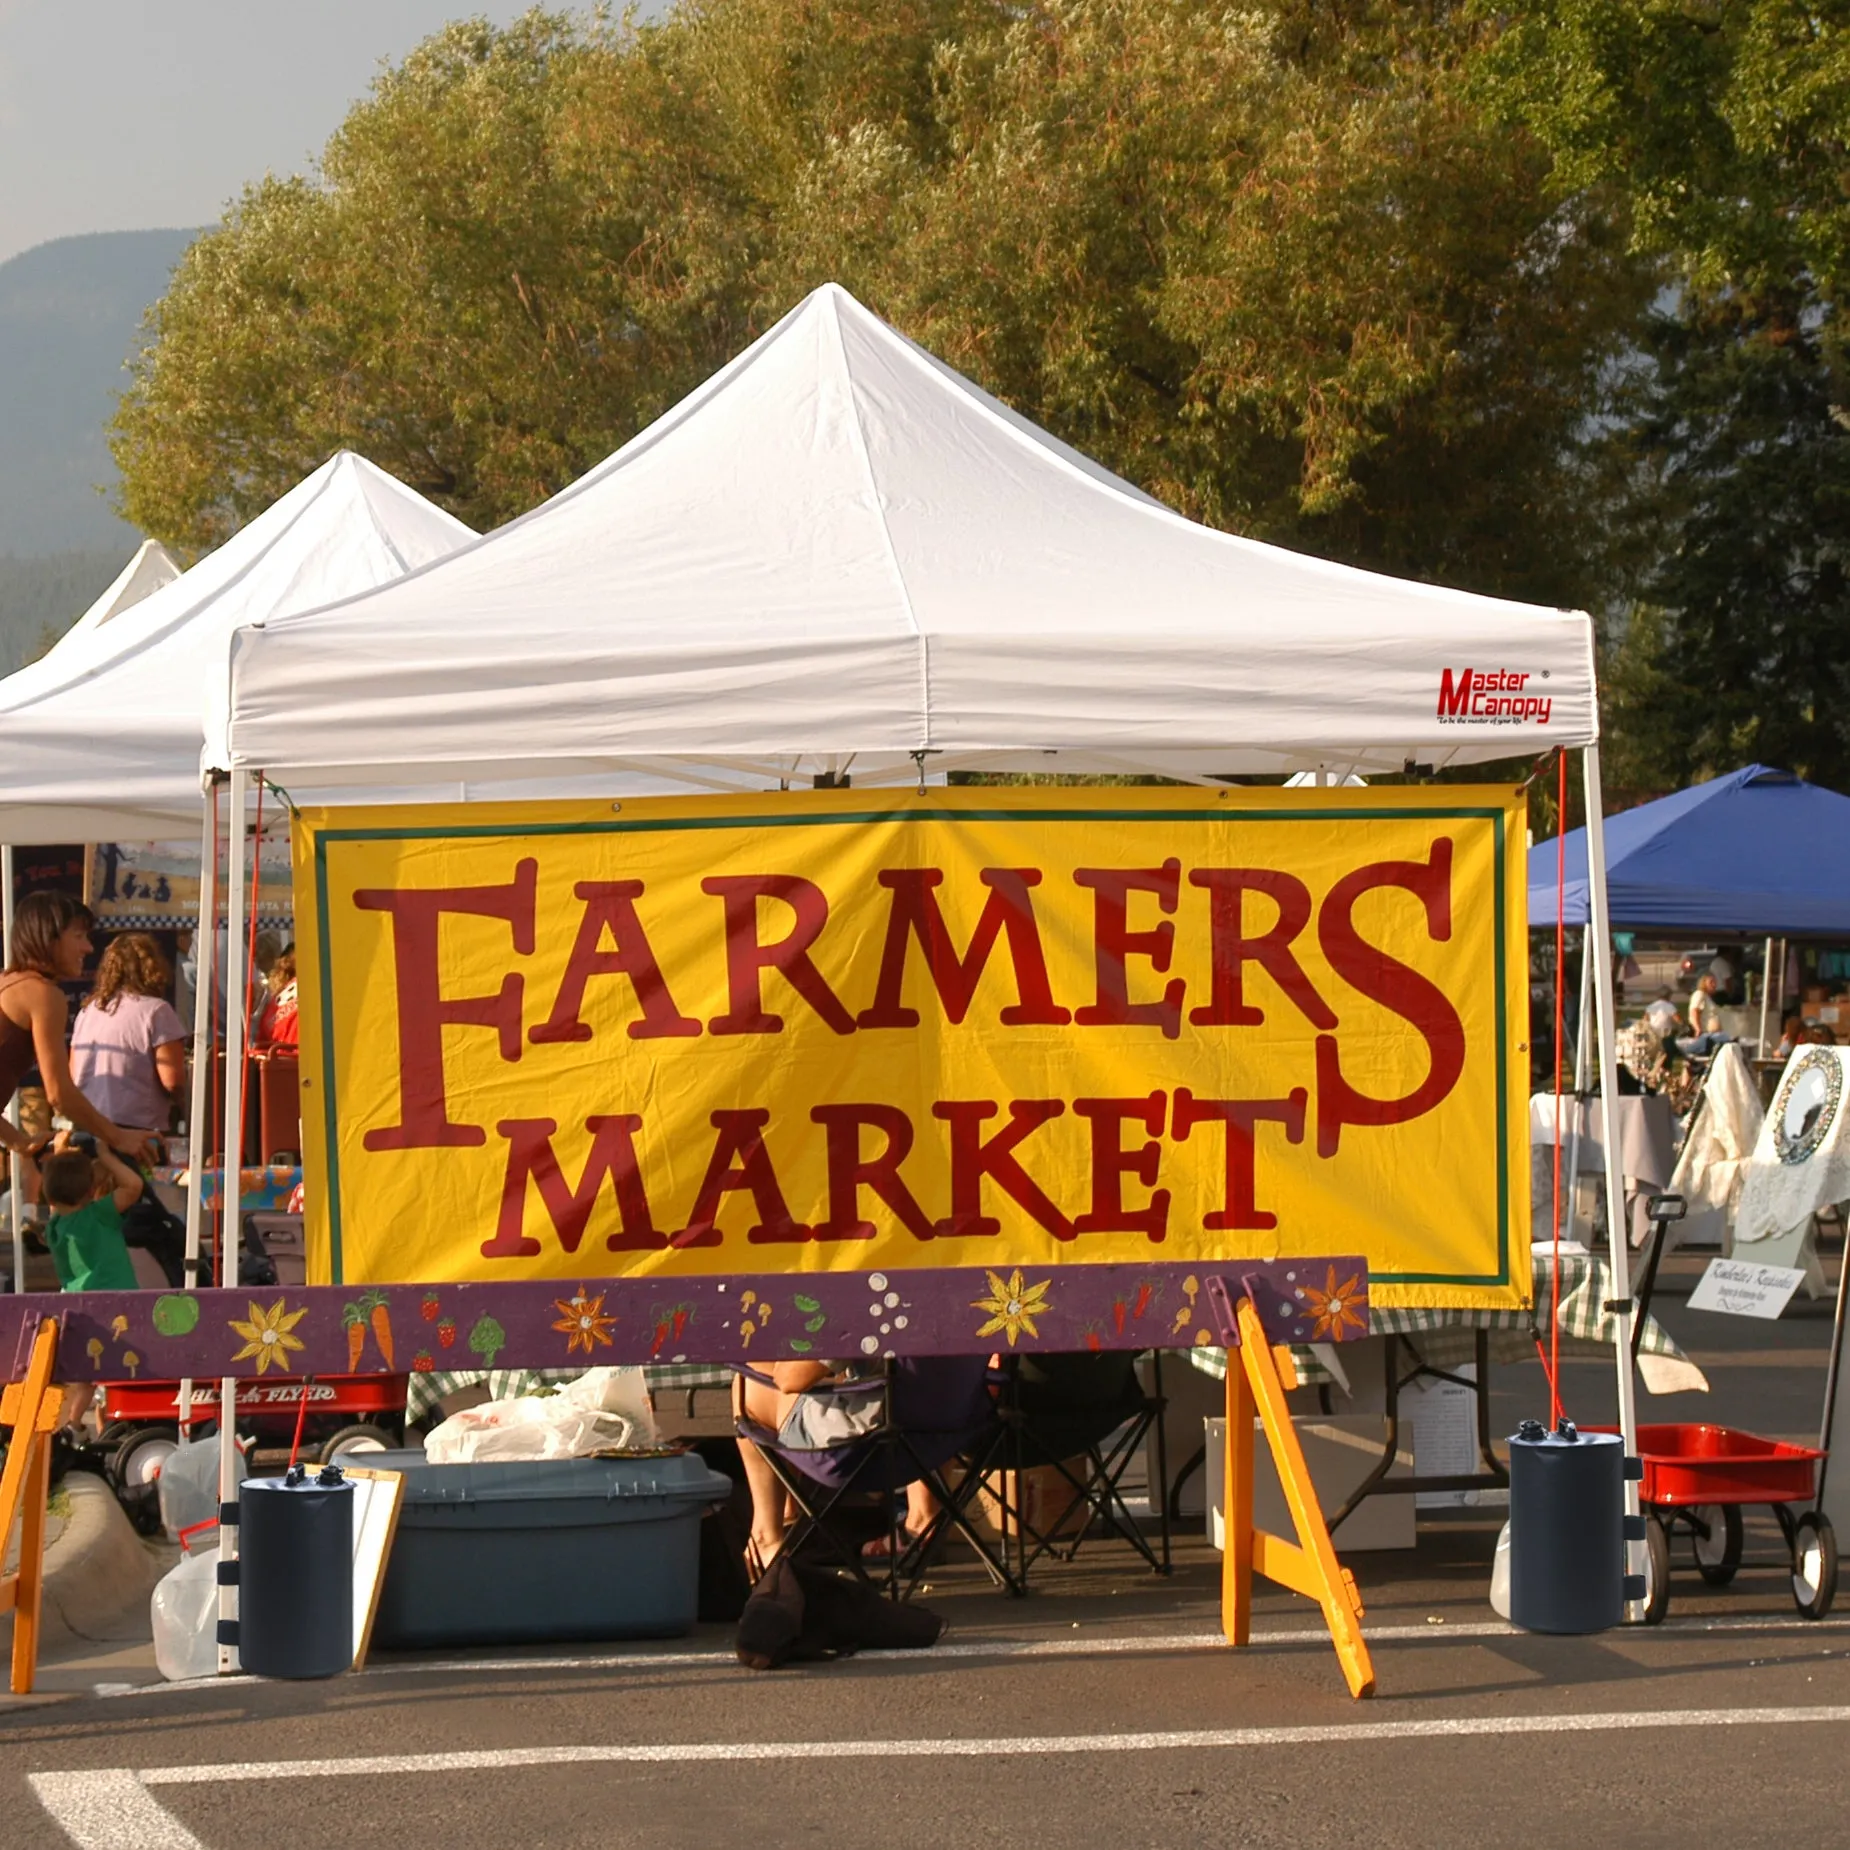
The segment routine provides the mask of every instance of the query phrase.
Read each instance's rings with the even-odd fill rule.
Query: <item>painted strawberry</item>
[[[421,1305],[421,1314],[424,1321],[433,1322],[438,1319],[440,1311],[440,1301],[436,1294],[427,1294],[423,1299]]]
[[[427,1350],[419,1350],[413,1360],[413,1368],[415,1372],[433,1372],[435,1367],[434,1356]]]
[[[437,1324],[437,1335],[441,1346],[447,1349],[454,1345],[456,1338],[456,1325],[452,1319],[445,1317]]]

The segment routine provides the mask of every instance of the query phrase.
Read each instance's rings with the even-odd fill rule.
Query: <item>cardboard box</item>
[[[1306,1415],[1293,1420],[1320,1503],[1327,1514],[1335,1510],[1378,1463],[1384,1439],[1384,1423],[1378,1415],[1338,1416]],[[1338,1554],[1412,1548],[1416,1541],[1414,1497],[1401,1494],[1369,1496],[1333,1535]],[[1255,1421],[1254,1509],[1257,1526],[1293,1540],[1296,1534],[1260,1423]],[[1224,1548],[1222,1512],[1225,1418],[1205,1420],[1208,1535],[1215,1548]],[[1403,1451],[1399,1463],[1410,1466],[1411,1460]]]

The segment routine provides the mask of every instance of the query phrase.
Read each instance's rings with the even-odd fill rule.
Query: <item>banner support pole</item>
[[[228,783],[227,908],[224,1122],[220,1169],[219,1285],[228,1289],[237,1282],[233,1256],[238,1248],[244,1089],[243,1055],[246,1029],[245,910],[244,880],[245,814],[249,773],[235,769]],[[236,1378],[223,1377],[220,1384],[219,1435],[220,1565],[237,1559],[238,1527],[224,1518],[236,1506]],[[237,1589],[227,1576],[218,1588],[219,1643],[218,1665],[221,1675],[236,1671],[240,1665],[233,1639],[238,1613]]]
[[[1619,1422],[1627,1459],[1638,1456],[1632,1332],[1638,1315],[1631,1298],[1623,1177],[1620,1171],[1613,974],[1599,748],[1592,743],[1583,750],[1589,889],[1588,953],[1593,959],[1598,1021],[1598,1068],[1601,1091],[1601,1127],[1607,1167],[1606,1214],[1613,1296],[1616,1305],[1614,1342]],[[1625,1541],[1625,1572],[1642,1577],[1645,1571],[1643,1540]],[[1633,1520],[1641,1514],[1639,1482],[1628,1474],[1624,1483],[1625,1515]],[[1640,1616],[1636,1602],[1627,1609]]]
[[[184,1286],[189,1292],[199,1289],[206,1169],[209,1152],[209,1115],[210,1081],[215,1053],[212,1031],[214,983],[216,976],[216,937],[218,841],[213,801],[208,793],[202,807],[199,903],[195,942],[193,1054],[188,1115],[187,1197],[185,1211]],[[193,1383],[189,1378],[180,1383],[179,1422],[184,1436],[190,1427]]]

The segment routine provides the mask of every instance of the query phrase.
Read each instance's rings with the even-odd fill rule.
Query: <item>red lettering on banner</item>
[[[1303,1142],[1308,1094],[1304,1088],[1294,1088],[1287,1098],[1263,1100],[1199,1099],[1186,1088],[1178,1088],[1174,1100],[1173,1133],[1178,1141],[1186,1141],[1198,1124],[1218,1123],[1224,1127],[1224,1207],[1203,1216],[1203,1227],[1209,1230],[1266,1230],[1277,1226],[1277,1215],[1258,1207],[1256,1199],[1256,1126],[1263,1121],[1283,1124],[1288,1141],[1295,1144]]]
[[[1160,1138],[1165,1120],[1166,1094],[1159,1089],[1142,1098],[1082,1098],[1074,1101],[1073,1112],[1091,1122],[1091,1206],[1073,1220],[1073,1232],[1141,1232],[1154,1244],[1165,1238],[1171,1195],[1168,1189],[1154,1189],[1161,1158]],[[1142,1208],[1128,1208],[1123,1199],[1123,1181],[1128,1174],[1155,1191]],[[1122,1135],[1126,1122],[1140,1123],[1152,1139],[1131,1150],[1124,1149]]]
[[[502,1060],[513,1062],[521,1057],[522,977],[509,973],[492,995],[447,998],[441,991],[439,960],[440,922],[445,913],[503,919],[510,925],[516,953],[533,953],[537,862],[529,858],[518,862],[513,880],[504,886],[362,889],[352,895],[357,909],[389,912],[392,918],[398,1017],[400,1123],[367,1131],[362,1142],[368,1151],[480,1146],[487,1141],[484,1127],[451,1122],[448,1115],[443,1055],[443,1029],[451,1024],[490,1027],[497,1031]]]
[[[1168,971],[1173,953],[1174,926],[1166,921],[1148,930],[1129,929],[1128,903],[1131,892],[1154,893],[1163,914],[1176,911],[1180,880],[1180,863],[1173,856],[1155,870],[1079,869],[1073,875],[1075,883],[1094,892],[1096,1001],[1077,1010],[1074,1020],[1081,1025],[1157,1024],[1166,1039],[1178,1038],[1185,984],[1180,978],[1166,984],[1160,1001],[1130,1002],[1126,960],[1133,955],[1147,957],[1158,974]]]
[[[1190,1022],[1202,1026],[1259,1025],[1266,1019],[1262,1009],[1245,1001],[1244,965],[1257,962],[1314,1026],[1327,1030],[1336,1027],[1336,1015],[1320,997],[1290,947],[1309,922],[1313,904],[1308,886],[1294,875],[1278,870],[1248,868],[1199,868],[1189,874],[1190,883],[1210,892],[1211,1001],[1190,1011]],[[1244,895],[1250,891],[1272,899],[1278,912],[1268,932],[1248,936],[1243,915]]]
[[[870,1188],[909,1232],[922,1241],[933,1237],[933,1223],[898,1172],[914,1143],[914,1128],[908,1115],[896,1106],[869,1103],[813,1106],[809,1117],[826,1130],[829,1217],[814,1229],[817,1239],[865,1239],[877,1233],[875,1223],[859,1216],[860,1189]],[[869,1158],[862,1157],[860,1133],[864,1126],[878,1131],[885,1139],[879,1155]]]
[[[783,1017],[765,1012],[761,990],[762,972],[776,969],[827,1024],[839,1034],[853,1033],[854,1021],[810,959],[808,951],[828,920],[829,904],[820,887],[806,878],[792,875],[711,876],[701,881],[702,891],[720,897],[724,903],[729,1009],[707,1024],[714,1035],[778,1033],[784,1027]],[[776,899],[791,908],[795,920],[787,937],[765,944],[758,935],[758,902],[762,898]]]
[[[881,869],[877,880],[892,893],[887,932],[874,1001],[857,1019],[862,1029],[917,1026],[921,1016],[901,1001],[909,945],[916,936],[946,1017],[954,1024],[963,1022],[997,939],[1006,936],[1019,1001],[999,1011],[1004,1025],[1065,1025],[1071,1013],[1053,1000],[1042,942],[1029,891],[1043,879],[1039,869],[983,869],[979,878],[990,891],[964,956],[958,957],[934,890],[944,882],[941,869]]]
[[[772,1113],[762,1109],[715,1110],[709,1118],[717,1133],[714,1148],[686,1227],[672,1238],[675,1247],[711,1246],[722,1243],[716,1220],[725,1196],[738,1191],[750,1195],[760,1219],[746,1230],[750,1243],[802,1242],[811,1238],[813,1229],[792,1219],[761,1133]]]
[[[991,1178],[1037,1222],[1063,1240],[1073,1238],[1072,1223],[1016,1160],[1012,1151],[1038,1127],[1064,1114],[1064,1102],[1051,1099],[1011,1101],[1008,1123],[985,1141],[981,1126],[1001,1110],[995,1101],[943,1101],[933,1104],[933,1115],[950,1123],[951,1213],[934,1224],[935,1237],[984,1236],[1000,1232],[1001,1221],[983,1212],[983,1182]]]
[[[634,904],[645,888],[641,880],[576,883],[573,895],[585,903],[567,966],[547,1021],[530,1030],[528,1039],[536,1044],[589,1041],[594,1031],[580,1017],[587,985],[594,976],[625,976],[630,979],[643,1017],[626,1025],[629,1038],[698,1037],[701,1023],[678,1012]],[[604,933],[610,933],[612,949],[603,949]]]
[[[605,1241],[611,1251],[653,1251],[668,1248],[669,1238],[654,1227],[634,1145],[634,1134],[643,1126],[640,1115],[592,1116],[585,1121],[593,1141],[577,1186],[567,1183],[551,1140],[558,1127],[554,1119],[503,1120],[496,1129],[510,1143],[496,1233],[480,1250],[485,1258],[508,1258],[538,1255],[542,1245],[524,1233],[525,1204],[529,1183],[534,1186],[567,1254],[577,1253],[605,1180],[609,1179],[621,1227]]]
[[[1456,1086],[1466,1057],[1463,1025],[1449,998],[1428,979],[1362,939],[1353,922],[1353,909],[1363,893],[1383,887],[1400,887],[1416,896],[1424,908],[1429,936],[1436,942],[1449,942],[1452,928],[1450,898],[1453,845],[1449,837],[1437,839],[1426,862],[1388,861],[1361,867],[1335,883],[1323,903],[1318,920],[1319,940],[1329,964],[1346,983],[1410,1023],[1427,1043],[1429,1062],[1426,1078],[1411,1092],[1398,1099],[1378,1099],[1359,1092],[1344,1079],[1336,1037],[1319,1035],[1316,1050],[1319,1157],[1335,1156],[1344,1125],[1382,1127],[1410,1121],[1435,1108]]]

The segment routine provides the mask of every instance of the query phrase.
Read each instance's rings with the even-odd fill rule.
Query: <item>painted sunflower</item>
[[[610,1332],[617,1318],[603,1311],[603,1294],[590,1298],[582,1286],[569,1300],[555,1300],[555,1307],[562,1315],[551,1327],[568,1335],[567,1355],[582,1349],[586,1354],[593,1353],[595,1345],[614,1346]]]
[[[1364,1335],[1367,1329],[1367,1302],[1366,1287],[1360,1274],[1354,1275],[1339,1284],[1335,1267],[1331,1265],[1327,1272],[1326,1290],[1307,1285],[1304,1294],[1306,1305],[1313,1318],[1313,1338],[1320,1340],[1341,1340],[1348,1329]]]
[[[1046,1313],[1049,1308],[1047,1297],[1051,1279],[1025,1287],[1021,1271],[1016,1268],[1005,1282],[995,1271],[985,1271],[990,1295],[972,1302],[972,1307],[988,1313],[988,1320],[975,1332],[979,1339],[1003,1332],[1011,1349],[1023,1331],[1032,1338],[1039,1338],[1035,1318]]]
[[[273,1363],[283,1373],[291,1373],[289,1353],[303,1351],[305,1344],[291,1332],[307,1314],[307,1307],[285,1314],[284,1300],[278,1299],[267,1311],[254,1302],[249,1303],[249,1320],[228,1320],[230,1328],[244,1340],[244,1346],[232,1357],[233,1363],[255,1358],[255,1373],[261,1377]]]

